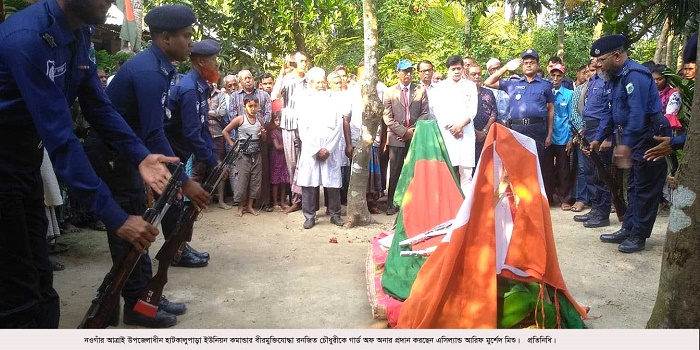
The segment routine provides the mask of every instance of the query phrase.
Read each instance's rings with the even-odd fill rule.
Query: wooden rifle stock
[[[191,203],[185,205],[184,214],[178,220],[174,234],[166,240],[156,256],[156,258],[159,262],[158,269],[156,273],[149,282],[141,297],[134,306],[134,311],[148,317],[155,318],[158,308],[158,304],[161,297],[164,286],[168,280],[168,270],[172,261],[180,256],[187,242],[191,241],[192,225],[200,212]],[[243,144],[239,146],[240,140],[227,152],[223,161],[210,172],[202,184],[202,188],[210,194],[216,189],[225,171],[233,162],[237,157],[240,150],[245,149],[253,136],[249,135]]]
[[[136,248],[132,246],[126,256],[112,266],[98,289],[97,294],[78,328],[93,329],[100,329],[108,326],[113,313],[119,303],[121,292],[129,276],[138,262],[141,254]],[[179,179],[184,169],[184,165],[180,162],[176,166],[168,183],[163,191],[161,196],[152,208],[147,209],[141,217],[152,225],[157,225],[172,203],[176,200],[176,196],[181,185]]]
[[[589,149],[589,156],[597,171],[599,178],[607,185],[611,195],[611,200],[616,212],[619,221],[622,222],[627,208],[626,202],[622,197],[622,190],[613,179],[609,171],[609,168],[606,168],[599,156],[595,151],[590,150],[590,144],[586,137],[577,130],[570,121],[569,126],[571,131],[575,138],[580,141],[584,149]]]

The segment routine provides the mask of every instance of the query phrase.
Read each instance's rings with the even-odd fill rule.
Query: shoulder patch
[[[632,83],[628,83],[626,86],[626,90],[628,95],[630,94],[634,91],[634,87]]]

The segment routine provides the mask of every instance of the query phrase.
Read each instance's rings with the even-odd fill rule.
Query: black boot
[[[618,251],[625,253],[632,253],[644,250],[645,248],[645,238],[634,236],[630,236],[618,246]]]
[[[204,267],[208,265],[208,260],[202,259],[189,252],[185,249],[182,253],[181,258],[177,261],[173,261],[171,265],[174,266],[195,268],[196,267]]]
[[[189,250],[189,254],[190,253],[196,256],[201,259],[209,260],[210,256],[211,255],[207,252],[200,252],[196,250],[189,245],[189,243],[186,243],[185,248],[185,250]]]
[[[593,228],[606,227],[610,225],[609,214],[607,216],[603,215],[592,215],[587,221],[583,222],[583,226],[587,228]]]
[[[166,328],[174,326],[177,322],[177,317],[174,315],[162,310],[158,310],[155,317],[151,318],[140,314],[125,306],[124,311],[124,324],[133,325],[150,328]]]
[[[625,228],[621,228],[621,229],[613,233],[609,234],[602,234],[599,239],[603,242],[608,243],[614,243],[619,244],[626,240],[630,236],[631,232]]]
[[[585,222],[589,220],[591,218],[597,215],[596,211],[592,209],[588,213],[584,214],[576,215],[572,219],[576,222]]]
[[[177,316],[185,314],[187,310],[185,303],[175,302],[170,302],[165,296],[161,296],[160,301],[159,299],[158,309],[165,311],[169,313]]]

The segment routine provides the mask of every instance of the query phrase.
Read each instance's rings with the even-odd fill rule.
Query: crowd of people
[[[165,163],[186,162],[189,170],[179,178],[186,199],[171,207],[161,222],[163,235],[170,238],[187,205],[203,210],[214,197],[222,210],[238,203],[237,216],[260,214],[259,210],[291,213],[302,210],[304,230],[316,226],[322,187],[329,223],[343,226],[342,204],[346,203],[352,155],[363,133],[361,84],[364,68],[353,74],[342,64],[329,71],[314,66],[305,52],[290,53],[278,75],[263,73],[256,80],[248,69],[220,78],[218,59],[221,46],[213,39],[192,42],[195,14],[185,5],[163,5],[150,10],[144,19],[151,31],[152,45],[122,64],[115,75],[108,78],[89,56],[91,25],[103,23],[107,12],[97,1],[44,0],[18,13],[0,25],[0,116],[0,200],[0,265],[7,267],[0,274],[0,327],[56,328],[60,313],[46,243],[56,219],[46,208],[58,205],[55,201],[46,201],[40,168],[50,158],[56,176],[70,189],[71,196],[104,224],[113,261],[119,261],[132,246],[144,253],[122,291],[124,323],[148,327],[171,327],[186,310],[186,305],[161,298],[155,318],[132,311],[152,275],[149,247],[159,230],[142,219],[150,189],[157,196],[171,177]],[[664,67],[652,64],[648,68],[627,57],[628,40],[620,34],[602,37],[591,45],[589,64],[577,68],[575,81],[566,77],[568,69],[560,57],[552,57],[544,67],[536,50],[530,47],[504,64],[496,57],[483,64],[456,54],[437,64],[425,60],[416,64],[403,58],[396,65],[397,84],[388,87],[379,81],[376,87],[384,106],[382,123],[373,136],[367,190],[369,212],[394,215],[401,209],[394,199],[396,186],[419,120],[436,120],[462,192],[466,195],[485,140],[493,123],[502,124],[536,141],[540,170],[550,204],[575,213],[590,208],[589,212],[572,217],[586,228],[610,226],[611,194],[600,173],[627,168],[627,208],[621,230],[600,236],[602,242],[616,243],[622,253],[642,251],[652,228],[667,177],[665,157],[683,145],[685,138],[678,116],[680,97],[663,75]],[[237,147],[238,155],[225,181],[211,195],[200,186],[208,171],[221,163],[230,147]],[[187,245],[174,266],[206,267],[210,256]],[[82,144],[75,135],[71,106],[76,99],[90,127]],[[694,78],[695,57],[684,53],[686,79]],[[176,71],[176,64],[190,59],[191,71],[184,76]],[[600,170],[589,160],[594,151],[605,165]],[[591,144],[585,148],[574,135],[580,131]],[[377,205],[382,194],[387,197],[387,207]]]

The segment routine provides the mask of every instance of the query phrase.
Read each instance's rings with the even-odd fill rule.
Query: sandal
[[[580,212],[584,210],[585,204],[581,202],[577,202],[572,206],[571,206],[570,210],[573,212]]]
[[[570,204],[566,203],[561,203],[561,208],[563,211],[567,211],[572,210],[572,206]]]

